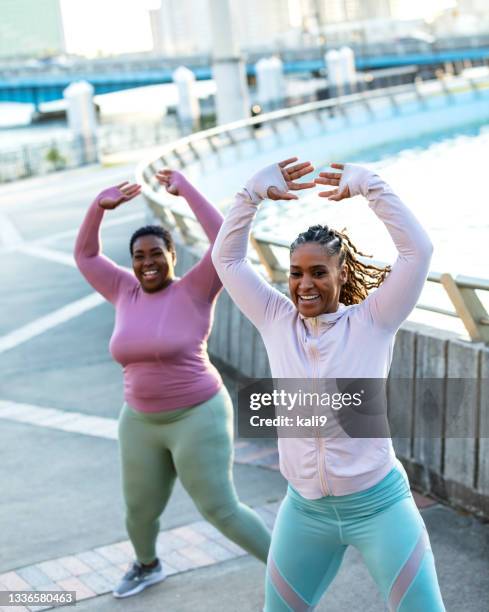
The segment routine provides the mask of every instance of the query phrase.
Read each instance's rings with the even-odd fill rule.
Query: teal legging
[[[168,501],[177,475],[203,516],[226,536],[251,554],[266,562],[270,541],[270,534],[261,518],[253,510],[239,502],[234,486],[232,475],[233,451],[233,416],[232,403],[226,390],[222,388],[216,395],[206,402],[190,408],[158,413],[141,413],[124,404],[119,421],[119,437],[121,456],[123,489],[126,506],[126,526],[138,560],[142,563],[149,564],[156,558],[156,540],[159,529],[159,518]]]
[[[279,511],[273,533],[267,569],[265,612],[305,612],[313,609],[336,575],[348,545],[352,545],[360,551],[391,612],[443,612],[445,609],[440,592],[432,553],[424,522],[414,502],[406,479],[398,468],[394,468],[380,483],[364,491],[349,495],[308,500],[290,487]]]

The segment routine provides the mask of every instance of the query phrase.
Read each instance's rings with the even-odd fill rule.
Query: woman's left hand
[[[182,181],[186,181],[184,177],[180,172],[168,169],[164,169],[157,172],[155,176],[158,182],[166,187],[166,191],[171,194],[176,196],[180,196],[180,188]]]
[[[339,201],[351,197],[349,186],[345,184],[340,191],[339,187],[341,179],[341,172],[321,172],[315,180],[316,185],[329,185],[337,188],[335,189],[327,191],[319,192],[319,197],[325,197],[330,200],[335,201]],[[344,171],[344,164],[338,163],[333,163],[329,165],[337,170]]]
[[[288,187],[287,191],[282,191],[278,188],[273,186],[268,188],[267,196],[272,200],[288,200],[299,199],[296,195],[289,193],[289,191],[307,189],[312,188],[316,186],[314,182],[304,183],[295,182],[300,178],[314,171],[314,169],[310,162],[304,162],[296,164],[293,163],[298,160],[297,156],[280,162],[278,163],[283,177]]]

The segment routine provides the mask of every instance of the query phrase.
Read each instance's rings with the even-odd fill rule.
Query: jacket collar
[[[299,314],[300,319],[302,320],[306,328],[310,331],[317,329],[324,329],[332,326],[339,319],[343,316],[348,309],[344,304],[339,303],[338,308],[335,312],[331,313],[324,313],[316,317],[306,317],[300,313]]]

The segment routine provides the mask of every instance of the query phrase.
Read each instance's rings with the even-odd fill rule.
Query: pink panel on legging
[[[429,539],[425,528],[423,528],[415,547],[398,575],[392,587],[389,598],[389,611],[396,612],[401,601],[415,577],[421,564],[426,551],[430,549]]]
[[[296,593],[282,576],[279,571],[270,554],[268,561],[267,569],[272,583],[279,594],[282,598],[291,608],[295,612],[309,612],[314,609]]]

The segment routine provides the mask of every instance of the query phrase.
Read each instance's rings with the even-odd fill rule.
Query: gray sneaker
[[[113,591],[113,596],[117,598],[122,598],[137,594],[149,586],[164,580],[166,576],[159,560],[155,567],[150,569],[142,567],[140,563],[134,562],[132,566],[124,576],[119,584]]]

